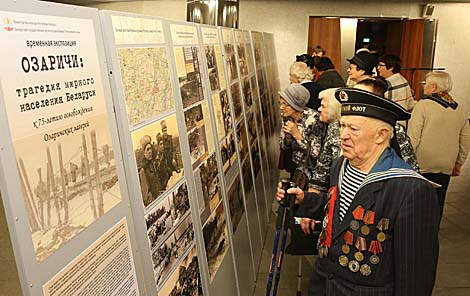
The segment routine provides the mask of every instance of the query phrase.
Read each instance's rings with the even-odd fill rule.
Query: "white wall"
[[[327,1],[313,0],[311,1],[240,1],[240,28],[274,33],[280,79],[281,88],[287,87],[288,81],[288,69],[290,65],[295,59],[296,54],[305,53],[307,49],[308,35],[309,16],[373,17],[399,17],[414,18],[420,15],[420,4],[400,3],[365,1]]]
[[[470,14],[470,3],[464,3],[442,4],[435,4],[436,7],[433,16],[438,18],[438,29],[437,40],[434,63],[434,67],[445,67],[447,72],[452,76],[453,84],[453,89],[451,93],[459,103],[463,104],[470,116],[470,85],[468,75],[470,68],[470,28],[468,25],[468,17]]]

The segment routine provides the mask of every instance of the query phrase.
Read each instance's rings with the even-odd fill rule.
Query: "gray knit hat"
[[[308,90],[303,86],[299,84],[290,84],[289,86],[284,89],[284,90],[279,92],[279,94],[291,107],[300,112],[304,110],[306,105],[310,98],[310,94]]]

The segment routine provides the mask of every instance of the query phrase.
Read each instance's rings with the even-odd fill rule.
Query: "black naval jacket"
[[[339,222],[339,189],[334,206],[334,210],[330,215],[332,221],[327,221],[327,208],[324,215],[322,210],[328,203],[328,199],[333,197],[323,194],[306,193],[304,200],[295,216],[312,217],[323,222],[324,233],[320,235],[319,246],[320,257],[316,262],[309,292],[310,296],[329,296],[350,295],[373,296],[410,296],[431,295],[434,284],[438,257],[438,248],[439,210],[435,191],[429,182],[413,171],[388,147],[366,178],[361,188],[357,192],[343,221]],[[339,185],[347,159],[341,157],[332,164],[330,181],[331,189]],[[352,212],[361,205],[365,212],[369,211],[374,214],[374,223],[366,226],[371,231],[365,236],[360,229],[365,223],[361,220],[355,219]],[[372,241],[377,241],[379,232],[382,232],[381,252],[377,254],[379,260],[372,264],[370,246]],[[356,260],[355,253],[359,251],[355,246],[359,238],[366,243],[362,252],[363,257],[362,261]],[[349,246],[349,254],[344,254],[345,235],[349,230],[353,235],[353,242]],[[326,247],[328,224],[331,223],[330,245]],[[359,229],[353,230],[350,225],[353,220],[359,222]],[[386,222],[388,218],[388,222],[377,228],[379,221]]]

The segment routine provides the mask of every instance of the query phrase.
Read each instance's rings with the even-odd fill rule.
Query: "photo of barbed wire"
[[[54,141],[44,141],[41,134],[15,141],[14,145],[23,191],[23,196],[26,207],[32,239],[37,261],[42,262],[87,227],[106,213],[121,201],[121,191],[116,170],[115,153],[108,127],[107,116],[100,115],[89,119],[86,128],[60,137]]]

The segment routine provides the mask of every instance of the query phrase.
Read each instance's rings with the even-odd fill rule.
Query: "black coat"
[[[342,222],[339,221],[339,193],[336,200],[333,214],[331,242],[327,255],[320,258],[316,262],[309,292],[310,296],[329,296],[350,295],[373,296],[410,296],[431,295],[435,280],[438,255],[439,210],[434,188],[425,180],[412,177],[400,177],[374,182],[364,186],[357,193]],[[344,254],[341,247],[345,244],[344,235],[349,229],[354,235],[354,242],[350,247],[351,251],[346,255],[349,261],[354,260],[354,254],[357,250],[354,245],[358,237],[365,237],[367,244],[367,250],[363,251],[364,259],[360,264],[367,263],[371,269],[371,275],[365,276],[359,272],[353,272],[347,267],[340,266],[339,256]],[[319,220],[323,219],[322,210],[326,203],[326,196],[306,193],[304,201],[296,215],[311,216]],[[367,236],[360,233],[360,229],[355,231],[350,228],[350,222],[354,219],[352,212],[358,205],[375,213],[375,219],[374,224],[369,226],[370,232]],[[379,254],[380,262],[374,265],[369,262],[372,254],[368,249],[372,240],[376,240],[379,231],[376,227],[378,222],[382,218],[389,218],[389,229],[385,231],[386,239],[381,244],[383,252]],[[343,158],[341,157],[332,164],[330,186],[337,186]],[[364,225],[364,221],[359,221],[360,226]]]

